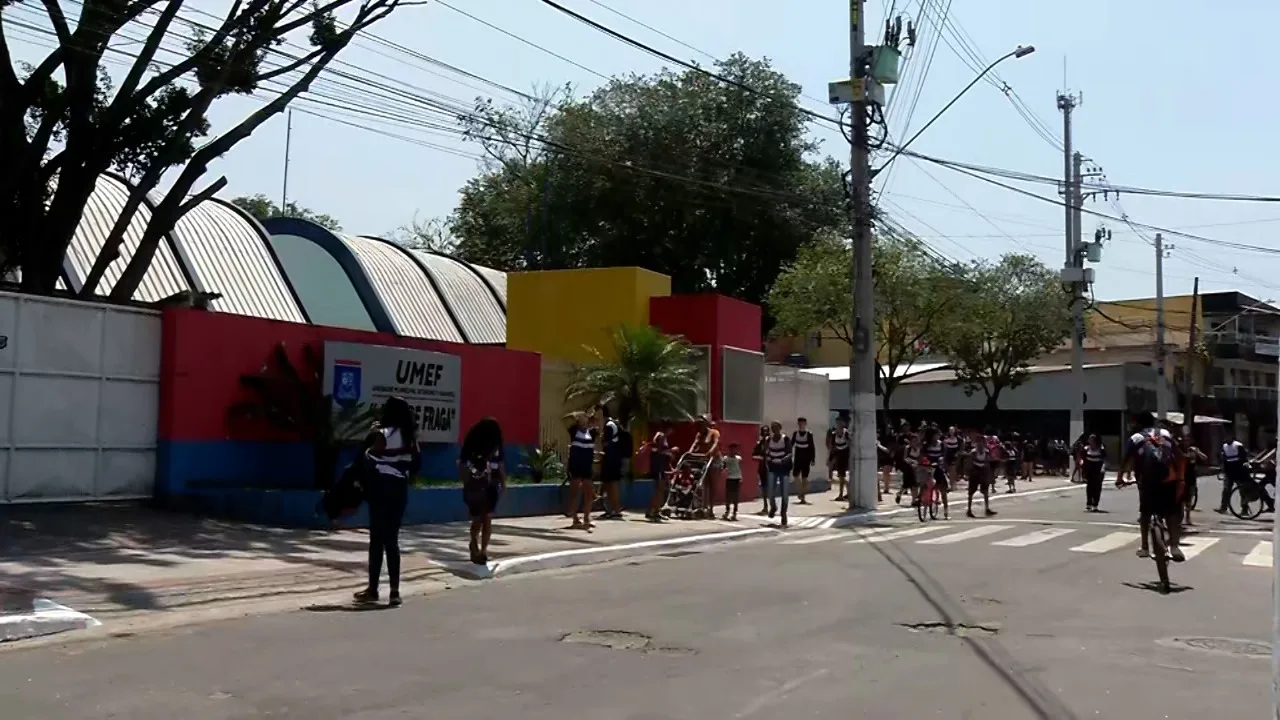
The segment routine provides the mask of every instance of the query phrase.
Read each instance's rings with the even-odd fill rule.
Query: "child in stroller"
[[[662,512],[664,516],[685,519],[699,519],[710,516],[710,510],[705,507],[703,486],[710,461],[709,456],[690,453],[685,453],[674,468],[668,472],[668,498]]]

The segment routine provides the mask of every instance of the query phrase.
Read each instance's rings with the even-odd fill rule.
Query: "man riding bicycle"
[[[1132,483],[1135,476],[1139,494],[1139,521],[1141,532],[1141,546],[1137,553],[1139,557],[1150,557],[1149,536],[1150,522],[1153,517],[1164,518],[1169,531],[1169,556],[1177,563],[1186,559],[1179,546],[1181,513],[1180,509],[1181,459],[1172,435],[1169,431],[1159,426],[1153,413],[1143,412],[1137,418],[1140,430],[1129,437],[1125,448],[1123,465],[1116,482],[1117,488]]]

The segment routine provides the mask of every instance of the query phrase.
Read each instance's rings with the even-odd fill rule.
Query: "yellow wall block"
[[[611,346],[611,332],[617,325],[641,325],[649,322],[649,298],[670,295],[670,277],[635,267],[522,272],[509,273],[507,279],[507,348],[538,352],[548,359],[583,363],[591,359],[588,346],[607,352]]]

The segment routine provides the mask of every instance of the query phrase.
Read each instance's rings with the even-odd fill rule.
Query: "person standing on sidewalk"
[[[483,565],[488,563],[487,551],[492,533],[492,517],[506,483],[505,465],[503,456],[504,444],[500,426],[496,419],[488,417],[476,423],[466,434],[460,452],[459,464],[463,488],[463,497],[471,518],[470,529],[470,558],[473,564]]]
[[[1221,454],[1221,462],[1223,477],[1221,501],[1219,506],[1215,511],[1220,514],[1227,514],[1229,499],[1233,488],[1238,484],[1247,484],[1249,479],[1248,462],[1248,453],[1244,445],[1238,441],[1234,432],[1229,431],[1227,442],[1222,445]]]
[[[573,413],[573,423],[569,429],[570,443],[567,469],[570,482],[570,509],[573,519],[571,529],[584,529],[589,532],[593,529],[590,514],[595,498],[593,475],[597,429],[590,426],[590,417],[585,413]]]
[[[798,504],[809,504],[806,498],[808,487],[810,471],[816,460],[816,446],[813,435],[807,428],[807,419],[800,416],[797,420],[797,430],[791,434],[791,442],[793,449],[793,478],[797,484]]]
[[[724,520],[736,521],[737,518],[742,479],[742,458],[739,451],[739,444],[732,441],[724,458],[726,473],[726,488]]]
[[[1098,512],[1105,474],[1106,451],[1099,438],[1096,434],[1089,434],[1083,453],[1083,464],[1081,469],[1086,485],[1086,512]]]
[[[842,413],[838,416],[836,427],[828,432],[827,441],[827,448],[829,455],[829,467],[836,480],[838,493],[835,499],[837,502],[847,500],[847,480],[849,467],[851,440],[851,434],[848,427],[848,417]]]
[[[604,513],[598,518],[606,520],[622,519],[620,488],[622,477],[624,455],[629,454],[623,446],[623,430],[606,406],[600,405],[597,409],[597,416],[601,421],[602,445],[602,457],[600,467],[601,490],[604,496]]]
[[[1184,526],[1192,526],[1191,515],[1193,502],[1198,498],[1198,468],[1208,462],[1208,458],[1195,445],[1193,439],[1189,436],[1184,435],[1180,440],[1182,447],[1182,454],[1185,459],[1184,472],[1184,491],[1182,502],[1184,513]]]
[[[649,454],[649,474],[653,484],[653,492],[645,518],[653,522],[660,522],[662,518],[661,511],[667,497],[667,472],[672,466],[672,455],[679,450],[671,446],[667,433],[667,428],[666,424],[660,424],[657,428],[651,440],[647,443]]]
[[[755,514],[759,516],[767,515],[769,506],[769,476],[767,458],[768,441],[771,433],[769,425],[761,425],[757,439],[752,451],[752,458],[756,463],[760,498],[762,502],[762,509]]]
[[[985,436],[975,429],[971,435],[971,442],[965,450],[967,456],[961,464],[968,464],[967,505],[966,517],[975,518],[972,505],[976,493],[981,492],[983,501],[985,516],[995,515],[995,511],[990,509],[990,491],[993,480],[992,458],[990,452],[990,447]]]
[[[697,431],[691,444],[690,453],[704,456],[707,462],[703,485],[703,507],[713,511],[714,507],[713,501],[714,491],[721,467],[720,447],[721,433],[707,415],[700,415],[697,419]]]
[[[380,421],[375,427],[371,447],[366,453],[367,472],[363,481],[369,509],[368,587],[354,595],[357,601],[363,603],[377,602],[383,559],[385,554],[390,588],[389,604],[394,607],[400,605],[400,553],[398,537],[408,498],[407,492],[409,480],[419,469],[420,455],[416,433],[417,424],[411,408],[403,398],[391,397],[384,404]]]
[[[788,524],[787,514],[789,499],[788,481],[792,467],[793,450],[789,437],[783,434],[781,423],[774,421],[770,426],[771,433],[766,442],[766,460],[768,465],[769,483],[768,517],[772,518],[778,514],[780,495],[781,527],[786,528]]]

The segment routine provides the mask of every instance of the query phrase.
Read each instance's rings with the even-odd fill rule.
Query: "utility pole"
[[[1184,387],[1185,399],[1183,415],[1183,435],[1191,438],[1193,429],[1195,404],[1194,399],[1196,387],[1196,371],[1199,365],[1199,356],[1197,351],[1199,299],[1198,291],[1199,279],[1197,275],[1193,282],[1193,291],[1191,309],[1191,322],[1187,349]]]
[[[1074,443],[1085,431],[1084,423],[1085,387],[1083,367],[1083,343],[1085,334],[1083,314],[1085,281],[1083,268],[1084,262],[1080,233],[1080,207],[1083,201],[1081,191],[1081,173],[1082,157],[1072,149],[1072,114],[1078,103],[1078,98],[1067,92],[1057,94],[1057,107],[1063,113],[1064,211],[1065,258],[1063,280],[1070,285],[1072,318],[1072,385],[1074,389],[1070,412],[1069,441]]]
[[[867,56],[864,0],[850,0],[850,76],[853,91],[850,106],[851,144],[850,206],[852,225],[852,284],[853,310],[852,325],[853,351],[851,355],[849,388],[853,441],[851,507],[876,508],[877,459],[876,446],[876,351],[874,337],[874,298],[872,268],[872,236],[867,98]]]
[[[282,215],[286,214],[289,170],[291,145],[292,115],[292,110],[288,110],[286,116],[286,138],[284,158],[282,193],[282,199],[280,204],[279,211]]]
[[[1165,352],[1165,316],[1163,282],[1163,262],[1165,250],[1161,233],[1156,233],[1154,241],[1156,256],[1156,337],[1155,359],[1157,374],[1157,417],[1163,423],[1167,418],[1168,406],[1165,379],[1166,375]]]

